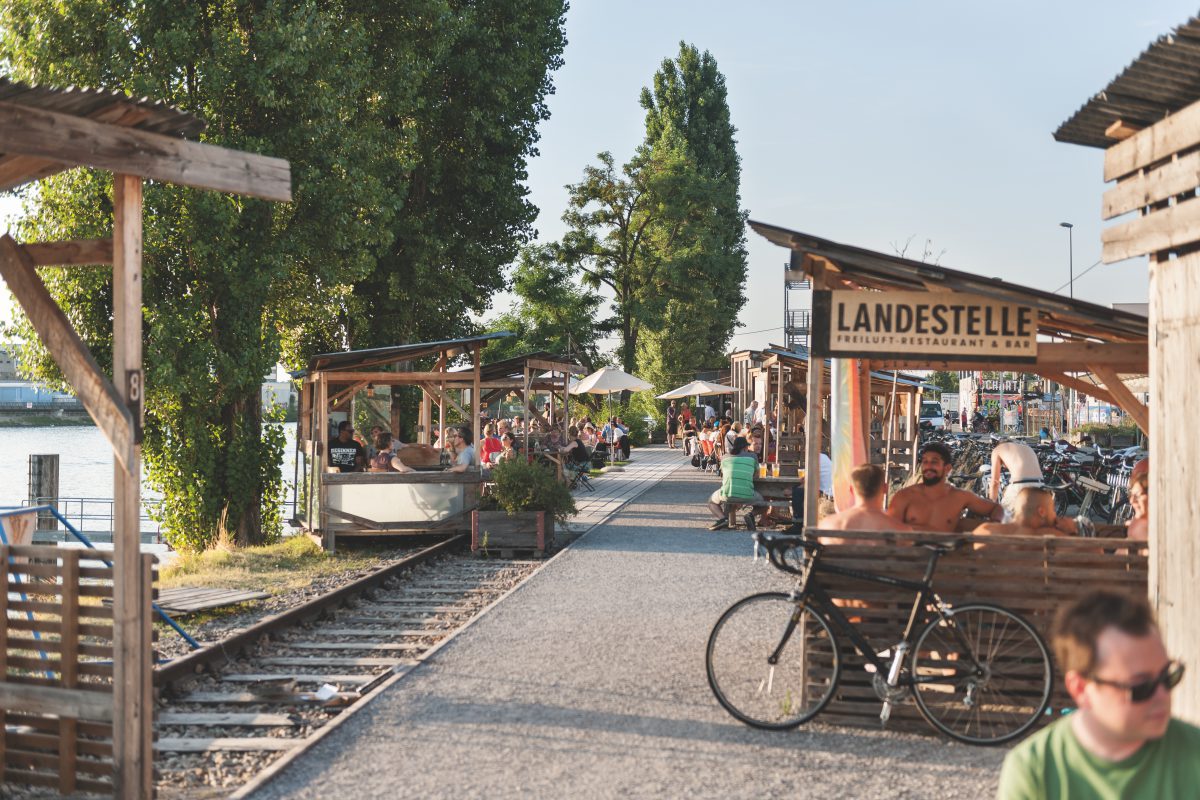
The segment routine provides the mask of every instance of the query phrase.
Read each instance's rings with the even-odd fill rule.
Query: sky
[[[1070,252],[1064,221],[1073,224],[1074,295],[1096,303],[1146,302],[1146,259],[1092,267],[1100,258],[1102,150],[1054,142],[1051,133],[1161,35],[1199,12],[1197,6],[1171,0],[987,4],[931,0],[854,0],[838,3],[687,0],[575,0],[567,18],[565,64],[553,77],[556,89],[529,173],[530,200],[541,210],[536,226],[543,242],[560,238],[567,191],[601,150],[627,161],[642,138],[644,117],[637,98],[663,60],[676,55],[681,40],[712,53],[724,75],[742,163],[741,198],[750,218],[880,252],[895,253],[911,239],[907,255],[919,258],[927,240],[940,265],[1050,291],[1067,292]],[[782,341],[782,273],[788,253],[747,229],[749,260],[746,303],[732,349],[755,348]],[[13,213],[13,203],[0,200],[0,213]]]

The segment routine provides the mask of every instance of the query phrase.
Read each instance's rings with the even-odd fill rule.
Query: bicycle
[[[842,647],[834,628],[841,632],[874,669],[873,687],[883,706],[879,717],[885,726],[894,705],[912,695],[922,716],[937,730],[958,741],[973,744],[1001,744],[1020,737],[1042,719],[1050,700],[1053,684],[1052,662],[1046,644],[1030,623],[1016,613],[989,603],[947,604],[933,591],[932,579],[939,557],[964,545],[962,539],[949,546],[933,542],[916,542],[931,551],[923,579],[915,581],[822,563],[823,544],[803,536],[760,533],[754,534],[755,545],[765,547],[772,566],[799,577],[792,592],[763,592],[743,598],[726,610],[714,625],[707,644],[706,665],[709,684],[719,703],[735,718],[756,728],[789,730],[817,716],[834,697],[842,672]],[[872,646],[831,598],[817,576],[822,572],[915,591],[916,596],[900,641],[883,652]],[[799,568],[789,561],[789,554],[808,554]]]

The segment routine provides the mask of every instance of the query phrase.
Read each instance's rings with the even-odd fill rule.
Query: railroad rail
[[[212,791],[223,797],[254,781],[280,759],[291,760],[372,691],[408,672],[429,654],[538,569],[544,561],[482,560],[455,552],[464,537],[456,536],[424,549],[352,583],[262,621],[237,634],[175,660],[156,670],[155,681],[159,697],[156,721],[156,780],[159,797],[196,797]]]

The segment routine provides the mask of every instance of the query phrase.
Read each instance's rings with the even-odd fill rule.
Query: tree
[[[537,155],[538,123],[550,117],[546,99],[553,90],[551,75],[561,64],[565,43],[565,0],[492,0],[484,2],[451,1],[433,21],[437,24],[420,44],[418,64],[428,64],[428,70],[416,73],[416,103],[407,98],[414,76],[396,70],[388,83],[386,125],[399,137],[412,137],[411,160],[385,178],[404,207],[392,220],[388,242],[377,249],[374,267],[352,287],[355,312],[347,320],[346,339],[354,347],[372,347],[475,333],[467,312],[483,313],[503,284],[503,268],[514,261],[520,247],[532,238],[537,209],[527,200],[527,158]],[[379,63],[392,63],[392,31],[411,28],[410,11],[404,5],[379,1],[377,13],[382,21],[372,45],[380,49]]]
[[[598,337],[607,330],[597,322],[596,316],[602,301],[595,293],[584,291],[575,281],[573,268],[559,261],[556,247],[548,245],[524,248],[512,276],[512,288],[517,298],[516,306],[489,322],[489,329],[512,331],[516,336],[491,342],[483,351],[484,362],[493,362],[535,351],[544,351],[576,358],[589,374],[601,365]]]
[[[927,382],[936,386],[944,392],[951,393],[957,393],[959,390],[959,378],[956,373],[945,371],[933,371],[925,380]]]
[[[279,534],[281,429],[264,425],[259,386],[280,355],[271,302],[296,291],[295,278],[336,306],[340,287],[366,272],[391,208],[377,179],[392,152],[378,116],[368,113],[374,67],[365,56],[369,41],[366,27],[336,2],[179,3],[156,0],[120,5],[91,0],[66,5],[48,0],[6,3],[0,18],[0,53],[14,77],[40,83],[102,86],[159,98],[207,118],[206,142],[288,158],[292,164],[294,203],[282,205],[150,183],[145,192],[145,276],[147,388],[144,450],[149,484],[165,495],[161,518],[166,536],[179,547],[200,548],[219,540],[250,545]],[[73,171],[49,180],[29,199],[20,234],[28,239],[105,235],[111,216],[109,177],[89,171]],[[63,271],[49,280],[52,291],[103,361],[109,361],[111,288],[105,275]],[[40,377],[53,377],[55,371],[44,352],[29,364]]]
[[[642,88],[640,103],[646,112],[644,147],[649,150],[678,148],[681,139],[683,153],[697,172],[709,182],[710,192],[703,251],[690,265],[689,283],[704,288],[689,298],[679,297],[669,304],[664,325],[644,348],[647,353],[665,353],[676,369],[691,372],[714,354],[723,354],[745,300],[744,291],[747,263],[745,240],[746,212],[740,208],[740,162],[728,102],[725,80],[713,56],[681,41],[677,57],[664,60],[653,78],[653,88]],[[673,345],[670,338],[686,332],[686,349]]]

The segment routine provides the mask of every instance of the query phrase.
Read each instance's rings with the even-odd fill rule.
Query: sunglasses
[[[1172,660],[1163,669],[1159,675],[1146,681],[1132,684],[1091,677],[1092,682],[1102,685],[1110,686],[1130,692],[1130,700],[1134,703],[1142,703],[1151,699],[1160,683],[1169,692],[1179,684],[1184,674],[1185,669],[1183,664]]]

